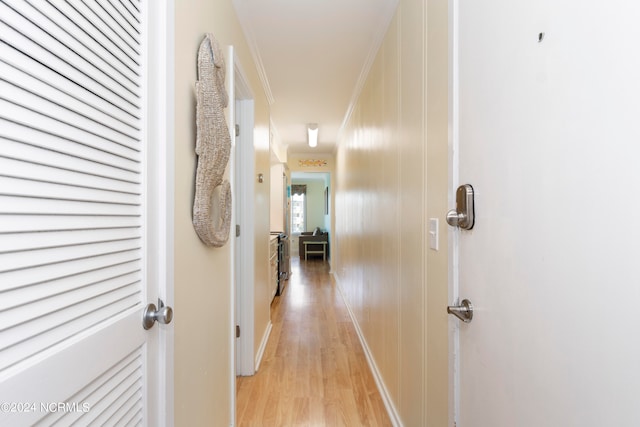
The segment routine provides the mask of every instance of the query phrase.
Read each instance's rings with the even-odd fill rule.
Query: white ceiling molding
[[[273,105],[275,103],[275,99],[272,93],[266,71],[251,29],[248,24],[250,21],[249,15],[245,12],[243,2],[239,0],[233,0],[233,4],[248,45],[256,66],[259,78],[262,84],[269,105]]]
[[[366,81],[371,68],[376,58],[378,52],[383,42],[398,5],[398,0],[395,0],[387,4],[387,9],[381,16],[381,21],[374,39],[369,51],[366,59],[354,88],[348,108],[339,129],[337,139],[339,139],[350,119]]]

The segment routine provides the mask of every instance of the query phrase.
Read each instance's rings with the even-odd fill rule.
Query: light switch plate
[[[428,223],[429,243],[430,249],[438,251],[439,249],[439,218],[430,218]]]

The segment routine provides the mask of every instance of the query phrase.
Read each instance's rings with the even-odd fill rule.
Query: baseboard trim
[[[393,426],[396,427],[401,427],[403,426],[402,422],[384,382],[381,374],[376,364],[370,349],[360,327],[357,319],[350,306],[348,301],[345,297],[338,275],[333,273],[337,288],[345,304],[350,317],[354,326],[366,358],[388,414]]]
[[[272,328],[272,323],[269,321],[268,325],[263,336],[260,346],[256,355],[255,362],[255,367],[254,371],[257,372],[258,370],[268,342]]]

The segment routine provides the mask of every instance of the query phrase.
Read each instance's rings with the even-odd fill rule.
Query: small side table
[[[304,244],[305,252],[305,260],[309,259],[308,258],[308,254],[322,254],[323,256],[323,261],[326,260],[326,248],[327,242],[325,241],[304,241],[303,244]],[[311,246],[316,245],[322,246],[321,247],[321,249],[311,250],[309,248],[310,244]]]

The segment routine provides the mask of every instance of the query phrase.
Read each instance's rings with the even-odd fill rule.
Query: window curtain
[[[291,188],[292,194],[295,195],[304,195],[306,196],[307,185],[292,185]]]

